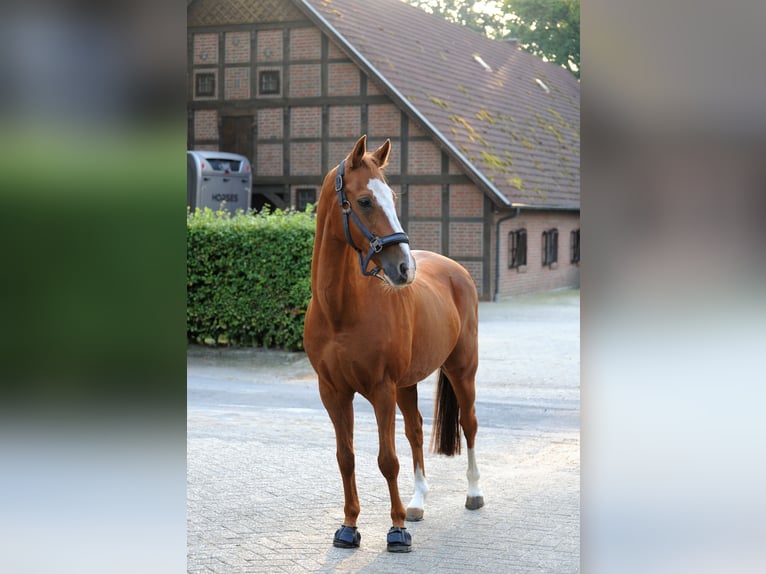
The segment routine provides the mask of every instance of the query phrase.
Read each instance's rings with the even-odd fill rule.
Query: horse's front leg
[[[418,401],[417,386],[413,386],[397,389],[397,403],[403,415],[406,435],[411,447],[413,463],[415,489],[411,500],[406,509],[406,521],[412,521],[423,520],[425,500],[429,489],[425,475],[423,448],[423,440],[422,417],[419,411],[417,401]]]
[[[396,388],[392,381],[380,385],[371,399],[378,424],[379,442],[378,466],[388,484],[391,503],[391,512],[392,526],[387,535],[387,549],[392,552],[409,552],[411,548],[411,536],[406,530],[404,524],[406,512],[400,498],[398,485],[399,462],[396,454],[395,443],[395,428]]]
[[[355,457],[353,447],[354,414],[353,407],[353,391],[340,391],[326,381],[319,380],[319,389],[321,398],[334,426],[336,438],[336,455],[342,479],[344,492],[344,521],[340,529],[336,531],[333,542],[335,547],[351,548],[360,546],[361,536],[357,529],[357,520],[360,509],[355,477]]]

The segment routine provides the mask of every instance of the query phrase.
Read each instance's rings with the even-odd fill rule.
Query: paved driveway
[[[386,533],[390,525],[388,491],[377,466],[377,432],[373,411],[362,397],[355,399],[356,421],[355,433],[356,469],[361,511],[358,524],[363,540],[356,550],[334,549],[331,536],[343,519],[342,485],[336,462],[333,428],[319,398],[313,371],[304,354],[268,351],[190,348],[188,354],[188,572],[531,572],[571,573],[579,571],[579,290],[566,290],[480,305],[480,364],[477,379],[477,456],[486,506],[474,512],[463,508],[467,486],[465,454],[450,458],[426,453],[425,463],[430,489],[423,522],[407,524],[413,538],[413,551],[407,555],[386,552]],[[397,447],[401,466],[399,485],[405,504],[413,491],[410,453],[400,416],[397,420]],[[430,438],[435,380],[431,377],[418,385],[426,439]]]

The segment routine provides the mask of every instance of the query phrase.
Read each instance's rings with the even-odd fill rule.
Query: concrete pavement
[[[407,555],[386,552],[386,532],[390,526],[388,490],[377,466],[377,428],[371,407],[361,396],[355,400],[356,473],[361,509],[358,526],[362,536],[361,547],[352,551],[332,547],[332,536],[343,520],[343,493],[336,461],[333,427],[319,399],[314,372],[303,353],[189,347],[188,358],[188,421],[187,434],[188,502],[188,572],[531,572],[579,573],[579,290],[568,290],[480,304],[480,364],[477,379],[477,458],[486,505],[475,512],[463,508],[467,487],[465,454],[450,458],[426,453],[425,464],[430,488],[423,522],[406,524],[413,537],[413,551]],[[401,468],[399,486],[405,504],[414,490],[410,451],[398,416],[397,445]],[[434,387],[433,376],[418,385],[426,440],[430,439]]]

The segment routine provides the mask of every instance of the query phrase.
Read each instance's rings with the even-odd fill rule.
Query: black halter
[[[378,274],[381,267],[376,267],[371,271],[366,270],[373,255],[380,252],[390,244],[410,243],[407,234],[402,232],[396,233],[380,238],[370,233],[363,223],[352,209],[345,192],[343,178],[346,159],[342,159],[338,167],[335,182],[335,189],[338,195],[338,204],[342,208],[344,229],[347,242],[358,254],[362,274],[366,276],[373,276],[379,279],[384,280]],[[349,230],[349,216],[352,218],[357,227],[370,243],[370,247],[365,257],[362,251],[354,242]]]

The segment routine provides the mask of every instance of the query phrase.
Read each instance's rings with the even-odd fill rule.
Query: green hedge
[[[206,209],[187,215],[187,336],[189,340],[207,344],[278,347],[296,350],[301,349],[305,314],[310,297],[310,269],[315,226],[315,221],[308,211],[303,213],[277,211],[271,215],[216,212]]]

